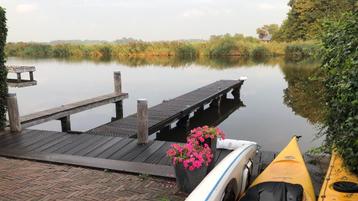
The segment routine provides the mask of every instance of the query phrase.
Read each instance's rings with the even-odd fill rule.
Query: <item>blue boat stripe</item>
[[[211,195],[214,191],[218,185],[219,183],[223,178],[231,167],[244,152],[253,145],[249,145],[251,146],[246,147],[231,163],[224,172],[224,175],[223,173],[217,182],[216,182],[214,186],[211,190],[209,194],[206,198],[205,200],[208,201],[208,199],[209,199]]]

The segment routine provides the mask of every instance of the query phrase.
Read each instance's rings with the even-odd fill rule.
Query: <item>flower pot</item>
[[[176,183],[179,189],[184,192],[187,193],[191,193],[199,183],[203,180],[206,175],[207,171],[207,168],[204,164],[201,168],[190,171],[190,170],[184,168],[183,164],[178,164],[174,166],[176,178]]]
[[[210,138],[205,140],[205,142],[210,148],[213,155],[212,161],[210,162],[208,167],[207,170],[207,174],[215,167],[215,163],[216,151],[217,141],[217,137],[216,137],[213,139]]]

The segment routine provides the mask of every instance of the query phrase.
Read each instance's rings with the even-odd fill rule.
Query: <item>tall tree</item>
[[[7,32],[6,21],[5,11],[1,6],[0,8],[0,130],[1,130],[5,127],[6,115],[5,117],[6,109],[6,97],[8,90],[6,81],[7,77],[7,71],[5,65],[5,55],[4,50],[6,43]]]
[[[261,27],[256,29],[256,31],[260,39],[262,39],[266,36],[270,34],[273,38],[274,38],[276,34],[277,34],[279,30],[279,26],[276,24],[268,24],[270,25],[265,25]]]
[[[340,17],[344,12],[351,11],[355,5],[356,1],[348,0],[290,0],[288,4],[291,8],[286,19],[281,27],[280,34],[281,35],[279,38],[286,41],[315,39],[319,34],[322,30],[322,22],[327,19],[336,19]]]

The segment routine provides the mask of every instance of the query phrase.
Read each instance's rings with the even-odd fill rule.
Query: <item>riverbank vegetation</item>
[[[7,71],[5,67],[5,58],[4,49],[6,42],[7,33],[6,20],[5,11],[1,6],[0,8],[0,130],[3,130],[5,126],[6,117],[5,112],[6,114],[6,98],[8,90],[6,81],[7,77]]]
[[[323,133],[326,137],[324,148],[330,149],[335,148],[343,158],[346,165],[354,172],[358,175],[358,36],[358,11],[346,14],[338,20],[325,23],[324,28],[324,33],[322,40],[324,49],[322,66],[321,67],[325,73],[325,80],[326,100],[328,112],[324,124]]]
[[[124,57],[147,57],[158,56],[167,57],[190,58],[206,57],[213,58],[233,56],[240,57],[245,59],[250,58],[260,58],[276,56],[283,56],[287,55],[287,59],[292,59],[299,60],[306,56],[310,56],[314,55],[315,51],[319,46],[315,41],[307,41],[303,42],[299,41],[289,43],[283,42],[277,42],[273,41],[268,43],[252,37],[246,37],[240,34],[233,35],[228,34],[219,36],[213,36],[207,41],[194,42],[182,41],[145,42],[141,41],[130,42],[126,44],[107,43],[93,44],[73,44],[69,43],[59,44],[35,43],[8,43],[6,47],[6,52],[7,56],[27,57],[46,57],[67,58],[102,59],[120,59]],[[291,47],[297,47],[294,52]],[[299,50],[304,51],[301,55]],[[298,47],[305,47],[300,49]]]

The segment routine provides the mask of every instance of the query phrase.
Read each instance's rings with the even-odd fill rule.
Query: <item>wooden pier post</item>
[[[58,119],[62,122],[61,123],[62,132],[67,132],[71,131],[71,126],[70,117],[69,115],[65,117]]]
[[[19,111],[18,107],[17,98],[16,94],[12,93],[13,94],[8,94],[8,96],[6,97],[8,109],[8,113],[10,126],[10,131],[13,132],[21,132],[22,129],[21,126]]]
[[[239,87],[237,87],[233,89],[231,93],[234,97],[235,99],[240,97],[240,90],[241,86]]]
[[[34,78],[33,71],[29,71],[29,73],[30,81],[34,81]]]
[[[115,73],[114,71],[114,91],[117,93],[122,93],[122,89],[121,78],[121,73],[120,71],[116,71]]]
[[[21,73],[17,73],[17,81],[20,82],[21,82]]]
[[[148,104],[146,99],[138,99],[137,102],[137,143],[140,144],[147,144],[148,142],[148,128]]]
[[[124,115],[123,114],[123,101],[117,101],[119,102],[115,102],[115,103],[116,118],[114,119],[122,119]]]
[[[181,127],[182,128],[186,131],[189,130],[190,126],[189,115],[187,115],[183,117],[177,122],[177,127]]]
[[[114,71],[114,92],[117,93],[122,93],[121,73],[120,71],[116,71],[115,73]],[[117,101],[119,102],[115,102],[115,107],[116,115],[115,119],[122,119],[123,117],[123,101]]]

